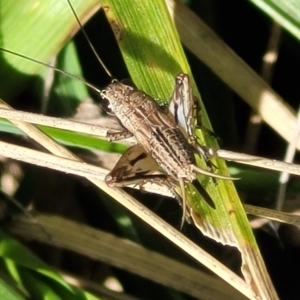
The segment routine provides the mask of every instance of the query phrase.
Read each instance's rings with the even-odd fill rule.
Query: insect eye
[[[111,106],[109,100],[107,98],[103,97],[101,103],[101,105],[103,109],[106,113],[110,115],[115,115],[112,112]]]

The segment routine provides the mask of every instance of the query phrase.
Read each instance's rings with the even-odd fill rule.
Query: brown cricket
[[[196,166],[195,154],[200,154],[207,160],[205,153],[206,149],[196,142],[194,135],[194,125],[193,114],[195,107],[195,103],[188,75],[184,74],[179,74],[176,78],[175,88],[170,100],[168,110],[159,106],[152,97],[134,87],[115,80],[99,94],[109,101],[109,107],[113,113],[124,127],[124,131],[111,136],[110,138],[114,140],[132,135],[136,138],[137,144],[128,149],[114,168],[106,177],[106,183],[111,186],[124,186],[124,184],[141,184],[146,181],[163,181],[171,187],[175,182],[179,182],[182,200],[183,213],[182,224],[189,216],[185,186],[186,182],[195,182],[197,174],[207,175],[211,177],[223,179],[234,179],[229,177],[213,173],[212,171],[203,169]],[[160,167],[167,174],[166,178],[160,175],[149,175]],[[208,195],[203,188],[199,191],[209,204],[213,203]],[[147,163],[141,164],[137,167],[136,165],[141,159],[148,160]]]
[[[200,174],[215,178],[231,180],[235,178],[216,174],[211,171],[197,167],[196,163],[195,154],[200,154],[211,168],[212,164],[209,161],[206,148],[198,144],[194,136],[195,126],[194,113],[196,105],[188,75],[181,73],[176,78],[174,91],[171,97],[166,111],[157,104],[153,98],[137,88],[132,84],[126,84],[115,79],[104,89],[100,93],[101,97],[109,101],[108,107],[124,127],[124,131],[111,134],[107,139],[116,140],[132,136],[136,138],[137,144],[126,151],[114,168],[106,177],[106,183],[111,186],[123,186],[130,183],[140,184],[140,186],[148,180],[159,182],[163,180],[172,189],[174,196],[178,196],[173,182],[179,182],[180,188],[180,201],[183,209],[182,226],[185,219],[189,220],[189,215],[185,183],[194,182],[202,196],[212,206],[215,205],[208,194],[200,184],[197,185],[196,176]],[[71,2],[67,0],[74,15],[93,52],[108,75],[112,78],[111,74],[96,52],[77,16]],[[150,175],[160,167],[165,171],[167,176]],[[140,163],[137,169],[136,164],[142,159],[148,163]]]

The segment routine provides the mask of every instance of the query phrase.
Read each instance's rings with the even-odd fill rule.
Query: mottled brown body
[[[186,182],[194,183],[197,173],[223,179],[232,179],[229,177],[215,174],[211,171],[197,167],[195,159],[195,153],[201,155],[207,160],[205,148],[198,144],[193,134],[195,128],[193,114],[195,104],[188,76],[180,73],[176,78],[175,87],[168,109],[163,109],[148,95],[134,87],[115,80],[105,89],[101,92],[101,96],[109,101],[109,108],[125,128],[124,132],[110,134],[110,140],[122,139],[131,135],[136,137],[138,145],[133,146],[126,151],[112,171],[106,177],[106,183],[111,186],[120,186],[128,184],[142,184],[147,181],[158,182],[162,181],[172,188],[173,194],[182,201],[183,213],[182,226],[185,219],[189,217],[189,207],[185,187]],[[198,190],[209,205],[214,207],[214,203],[201,184]],[[151,175],[159,166],[162,168],[168,176]],[[179,183],[181,195],[177,197],[177,192],[174,188],[174,181]]]
[[[118,81],[114,81],[102,92],[102,96],[109,100],[110,104],[110,108],[114,114],[119,120],[124,127],[134,135],[138,143],[142,145],[146,152],[150,154],[157,162],[160,167],[169,175],[176,179],[179,177],[185,178],[189,181],[193,181],[196,177],[190,166],[195,164],[194,152],[172,118],[148,95],[140,91],[133,87],[124,84]]]

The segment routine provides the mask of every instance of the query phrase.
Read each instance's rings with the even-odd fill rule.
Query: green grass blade
[[[45,298],[49,297],[49,299],[80,299],[84,300],[97,298],[91,296],[91,294],[84,292],[68,283],[58,274],[52,270],[44,263],[18,242],[0,229],[0,235],[1,239],[0,250],[1,263],[13,281],[15,281],[16,285],[27,291],[37,299]]]
[[[20,295],[14,290],[1,278],[0,279],[0,293],[3,300],[25,300],[26,298]]]
[[[45,63],[48,63],[52,57],[58,53],[69,38],[75,33],[78,26],[74,18],[66,1],[44,1],[38,4],[34,1],[27,1],[23,3],[16,1],[9,1],[5,0],[1,2],[1,32],[0,43],[1,47],[17,52]],[[43,66],[25,59],[20,58],[10,54],[1,52],[0,60],[1,64],[0,76],[2,83],[1,82],[0,96],[7,100],[21,92],[32,78],[31,76],[40,74],[46,69]],[[100,5],[96,0],[89,0],[87,1],[75,1],[74,4],[79,13],[81,18],[85,18]]]
[[[108,8],[106,13],[113,30],[116,34],[116,38],[132,78],[139,88],[156,97],[167,99],[171,93],[174,79],[179,72],[185,72],[190,75],[188,64],[183,53],[178,36],[163,1],[146,1],[142,4],[138,1],[119,1],[115,3],[111,1],[102,1],[103,5]],[[243,255],[243,265],[242,270],[247,278],[256,281],[254,291],[269,298],[276,297],[276,293],[273,288],[265,268],[243,208],[232,182],[219,180],[218,186],[214,184],[211,179],[201,177],[201,182],[211,195],[218,209],[213,210],[203,203],[199,197],[192,197],[191,204],[196,225],[208,235],[223,243],[237,246]],[[227,174],[225,162],[213,160],[222,174]],[[211,146],[211,138],[204,139],[199,132],[202,142]],[[199,96],[193,83],[195,95]]]
[[[300,5],[299,1],[295,1],[273,0],[249,0],[266,14],[288,31],[288,32],[294,36],[300,41]]]

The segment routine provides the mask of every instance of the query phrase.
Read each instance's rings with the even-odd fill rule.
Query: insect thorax
[[[148,95],[132,86],[126,85],[118,81],[114,80],[101,94],[101,96],[109,101],[109,107],[113,113],[119,120],[124,127],[135,135],[136,130],[142,130],[147,137],[150,138],[151,134],[151,126],[153,125],[150,119],[160,108],[154,100]]]

